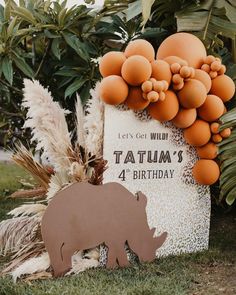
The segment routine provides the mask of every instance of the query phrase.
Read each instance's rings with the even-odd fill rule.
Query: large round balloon
[[[202,43],[200,39],[193,35],[188,33],[177,33],[170,36],[163,41],[158,49],[157,54],[157,59],[163,59],[169,56],[177,56],[187,61],[189,66],[191,66],[195,68],[200,68],[203,62],[207,55],[206,50],[203,43]]]
[[[147,109],[152,118],[153,118],[161,122],[168,121],[172,120],[177,114],[179,109],[179,105],[178,100],[176,95],[173,91],[167,90],[165,93],[165,100],[163,101],[158,100],[157,102],[153,103],[150,104]]]

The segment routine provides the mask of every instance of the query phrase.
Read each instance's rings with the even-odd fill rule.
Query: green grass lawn
[[[211,224],[210,245],[209,251],[200,253],[183,255],[176,257],[170,257],[159,259],[150,264],[138,265],[128,268],[111,271],[103,269],[99,269],[89,270],[77,276],[53,280],[47,280],[32,282],[29,284],[23,282],[13,283],[10,277],[0,278],[0,295],[29,295],[33,294],[38,295],[50,294],[57,295],[92,294],[96,295],[100,294],[139,295],[149,295],[153,294],[162,295],[215,295],[224,294],[231,295],[236,294],[236,215],[232,213],[225,215],[213,215]],[[9,200],[6,196],[21,186],[17,180],[24,179],[29,180],[29,176],[23,171],[14,165],[6,165],[0,164],[0,220],[6,218],[6,213],[12,208],[18,206],[21,201],[17,200]],[[5,258],[0,259],[1,265],[5,260]]]

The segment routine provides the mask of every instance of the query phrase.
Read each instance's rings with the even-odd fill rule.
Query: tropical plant
[[[220,118],[221,124],[220,130],[227,128],[233,128],[232,132],[229,138],[226,139],[219,143],[219,158],[221,163],[220,188],[220,192],[219,201],[226,200],[228,205],[232,205],[236,199],[236,153],[236,108],[234,108],[228,112]]]

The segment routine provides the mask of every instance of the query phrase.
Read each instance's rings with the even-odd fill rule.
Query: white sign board
[[[209,187],[205,186],[197,185],[192,178],[191,169],[197,158],[196,153],[194,148],[186,144],[182,135],[182,131],[171,124],[162,124],[155,120],[141,121],[133,111],[121,111],[114,107],[106,105],[105,110],[104,135],[104,159],[108,160],[108,168],[104,175],[104,183],[114,181],[119,182],[132,192],[142,191],[148,197],[147,211],[149,227],[157,227],[156,235],[166,231],[169,235],[164,245],[158,251],[158,255],[162,255],[177,254],[183,252],[193,252],[203,250],[208,248],[210,217],[210,198]]]

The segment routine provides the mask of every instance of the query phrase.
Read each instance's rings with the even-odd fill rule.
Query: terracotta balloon
[[[197,116],[197,112],[195,108],[191,109],[187,109],[181,108],[176,116],[172,121],[175,126],[179,128],[186,128],[192,125],[195,121]]]
[[[198,147],[196,148],[198,156],[202,159],[215,159],[217,156],[218,152],[218,148],[216,144],[212,142],[210,142],[205,145],[201,147]]]
[[[129,89],[129,93],[127,99],[126,98],[125,103],[130,109],[137,110],[142,110],[146,108],[149,104],[149,101],[144,99],[142,95],[143,93],[140,87],[130,87]]]
[[[170,69],[170,65],[166,62],[162,60],[156,60],[151,63],[152,69],[152,77],[156,79],[157,80],[164,80],[168,82],[168,84],[170,84],[172,76],[171,70]]]
[[[138,40],[131,41],[127,46],[124,53],[126,57],[129,57],[135,55],[140,55],[145,57],[150,62],[154,60],[155,56],[155,52],[153,46],[147,41],[143,39],[136,39]]]
[[[219,134],[213,134],[212,137],[212,141],[215,143],[220,143],[223,139],[221,135]]]
[[[224,130],[220,132],[220,135],[224,138],[228,138],[231,134],[231,129],[229,128],[228,128],[224,129]]]
[[[117,105],[123,102],[124,102],[128,95],[128,86],[122,78],[122,77],[116,75],[113,75],[106,77],[101,81],[100,88],[100,96],[103,101],[108,104],[113,105]]]
[[[204,103],[201,107],[198,108],[198,113],[199,117],[206,121],[211,122],[215,121],[220,118],[223,114],[224,110],[224,105],[222,101],[218,96],[214,95],[207,95],[207,97]]]
[[[195,179],[197,183],[204,185],[211,185],[215,183],[219,178],[220,174],[220,170],[218,165],[217,164],[214,160],[202,159],[198,161],[197,161],[193,168],[193,176]]]
[[[151,65],[149,61],[144,57],[140,55],[135,55],[128,58],[127,58],[122,67],[121,72],[123,79],[129,84],[133,86],[137,86],[141,84],[150,78],[152,71]]]
[[[126,59],[126,58],[123,52],[120,52],[112,51],[107,53],[101,58],[101,59],[99,63],[99,68],[100,72],[103,77],[106,77],[110,75],[121,75],[121,68]]]
[[[211,136],[210,127],[208,123],[202,120],[198,119],[191,125],[191,126],[184,130],[184,137],[187,143],[194,146],[202,146],[206,144],[207,144],[210,139]]]
[[[212,86],[210,92],[210,93],[218,96],[223,100],[221,101],[226,102],[228,101],[234,96],[235,90],[235,85],[233,81],[229,76],[225,75],[220,75],[218,76],[212,80]]]
[[[178,95],[180,103],[184,108],[197,108],[201,106],[205,101],[207,94],[204,84],[199,81],[194,79],[190,79],[190,80],[185,82],[184,87],[179,91]]]
[[[219,133],[219,130],[220,124],[216,122],[212,122],[214,123],[211,123],[210,128],[212,133],[215,134]]]
[[[163,101],[159,100],[155,103],[151,103],[148,107],[148,111],[152,118],[162,122],[165,121],[169,121],[173,119],[176,115],[177,114],[179,109],[179,105],[178,100],[176,95],[173,91],[167,90],[165,93],[165,98]]]
[[[187,61],[177,56],[168,56],[163,59],[163,60],[167,62],[170,66],[171,65],[175,63],[179,64],[180,66],[184,66],[188,65]]]
[[[210,91],[212,83],[212,81],[210,77],[205,71],[198,69],[197,70],[196,68],[195,73],[194,79],[195,79],[203,83],[206,88],[207,94]]]
[[[201,40],[199,39],[195,36],[191,34],[180,32],[182,33],[177,33],[170,36],[163,41],[158,49],[157,54],[157,59],[163,59],[169,56],[177,56],[187,61],[189,66],[191,66],[195,68],[200,68],[203,62],[203,61],[206,57],[207,56],[205,47]]]

